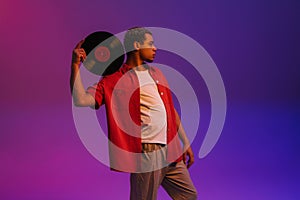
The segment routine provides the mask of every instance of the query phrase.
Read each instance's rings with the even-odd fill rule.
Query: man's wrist
[[[80,63],[72,63],[71,65],[71,69],[76,71],[79,70],[80,66]]]
[[[182,142],[184,149],[188,149],[190,146],[190,145],[189,141],[184,141],[186,142]]]

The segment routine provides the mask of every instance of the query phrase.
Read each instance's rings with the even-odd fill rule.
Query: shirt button
[[[157,81],[156,79],[156,83],[159,83],[158,79]]]
[[[163,95],[165,93],[162,92],[159,94]]]

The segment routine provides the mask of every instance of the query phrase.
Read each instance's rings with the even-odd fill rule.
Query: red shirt
[[[97,109],[103,104],[105,104],[107,117],[110,156],[110,165],[112,169],[120,171],[135,172],[139,171],[140,164],[139,160],[142,152],[141,137],[141,125],[140,102],[140,94],[138,77],[128,64],[124,64],[118,71],[113,74],[104,77],[96,84],[88,88],[87,91],[94,97],[96,102],[95,109]],[[172,162],[179,162],[182,158],[182,151],[177,132],[176,117],[170,89],[169,89],[167,81],[161,71],[155,67],[147,67],[151,76],[156,83],[160,95],[165,106],[167,118],[167,161]]]

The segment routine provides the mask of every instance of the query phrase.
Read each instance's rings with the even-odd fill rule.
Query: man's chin
[[[146,62],[151,63],[155,60],[153,59],[147,59]]]

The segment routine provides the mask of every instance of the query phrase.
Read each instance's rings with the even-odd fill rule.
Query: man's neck
[[[146,70],[146,69],[144,65],[146,64],[142,61],[143,60],[137,59],[134,57],[128,57],[125,63],[130,66],[130,68],[138,71],[142,71]]]

